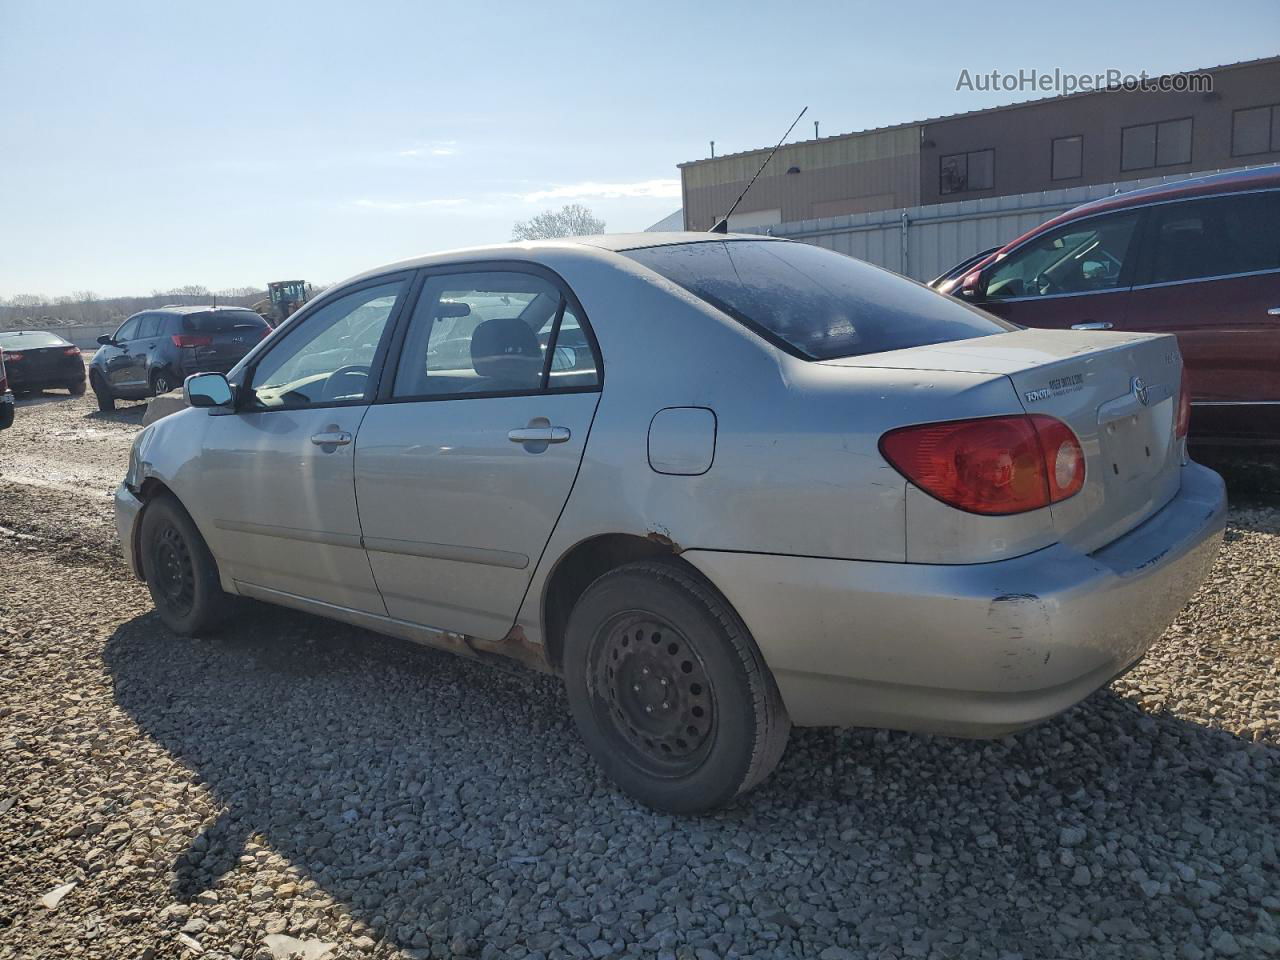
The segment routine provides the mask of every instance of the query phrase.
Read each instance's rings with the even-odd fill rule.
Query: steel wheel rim
[[[155,585],[162,601],[169,612],[177,616],[186,616],[194,606],[195,584],[194,566],[188,546],[181,534],[172,524],[166,524],[157,534],[152,550]]]
[[[630,761],[653,775],[669,778],[687,775],[701,766],[713,742],[718,719],[713,692],[703,660],[686,636],[666,619],[647,612],[633,612],[614,617],[598,631],[593,666],[593,706],[599,722]]]

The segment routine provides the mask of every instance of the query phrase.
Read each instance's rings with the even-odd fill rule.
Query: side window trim
[[[393,321],[395,325],[382,366],[373,403],[417,403],[464,399],[486,399],[497,397],[537,396],[549,393],[559,394],[601,392],[605,375],[602,355],[593,328],[574,291],[560,275],[544,265],[526,261],[474,260],[424,267],[418,271],[410,292]],[[555,320],[556,334],[565,309],[573,310],[591,350],[597,373],[596,385],[548,389],[549,368],[544,365],[543,386],[537,390],[521,392],[446,394],[406,397],[393,397],[394,374],[399,362],[410,324],[423,288],[432,277],[463,273],[506,271],[529,274],[547,280],[560,292],[561,300]],[[554,353],[554,335],[549,341],[549,356]]]
[[[399,281],[407,283],[384,327],[370,367],[373,380],[362,402],[366,405],[376,402],[381,384],[393,329],[397,326],[414,289],[414,272],[402,270],[362,279],[347,286],[326,290],[324,294],[309,302],[302,311],[289,318],[289,323],[279,337],[274,337],[267,341],[268,345],[244,371],[243,381],[236,392],[236,412],[273,413],[284,411],[297,412],[296,408],[256,409],[247,406],[255,375],[261,362],[284,344],[315,314],[327,304],[365,289]],[[309,404],[306,409],[359,406],[348,401]]]

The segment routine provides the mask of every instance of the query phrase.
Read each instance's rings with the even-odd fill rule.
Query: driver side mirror
[[[957,291],[957,295],[965,299],[974,300],[980,298],[981,284],[981,271],[973,271],[964,277]]]
[[[222,373],[198,373],[188,377],[184,384],[184,398],[189,406],[211,408],[230,407],[233,400],[233,393],[230,383]]]
[[[115,341],[111,335],[104,334],[97,337],[96,342],[100,345],[106,346],[111,345],[115,345]]]

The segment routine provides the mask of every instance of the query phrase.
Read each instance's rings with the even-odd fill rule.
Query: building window
[[[1060,180],[1076,178],[1082,176],[1082,157],[1083,137],[1078,135],[1052,139],[1051,162],[1051,180]]]
[[[944,195],[962,192],[993,189],[994,183],[994,149],[942,156],[940,160],[940,181],[939,192]]]
[[[1190,163],[1192,154],[1192,118],[1184,118],[1156,123],[1122,128],[1121,170],[1125,171]]]
[[[1280,104],[1235,110],[1232,114],[1232,156],[1246,156],[1280,150]]]

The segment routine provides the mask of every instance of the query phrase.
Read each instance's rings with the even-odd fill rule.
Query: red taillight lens
[[[20,352],[13,352],[6,354],[6,360],[13,362],[21,361],[24,355]]]
[[[177,334],[170,337],[175,346],[180,348],[210,346],[212,345],[212,337],[208,336],[198,336],[182,334]]]
[[[1191,413],[1191,395],[1188,374],[1184,367],[1181,380],[1175,423],[1175,435],[1178,439],[1188,436]]]
[[[1084,455],[1077,438],[1066,423],[1045,415],[1025,415],[964,420],[904,427],[885,434],[880,441],[881,454],[908,479],[939,500],[963,510],[986,515],[1005,515],[1035,510],[1074,495],[1082,488],[1085,474]]]
[[[80,352],[79,348],[73,346],[64,349],[63,354],[68,356],[80,357]]]

